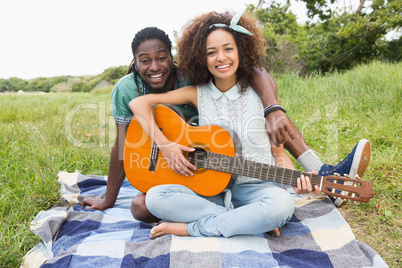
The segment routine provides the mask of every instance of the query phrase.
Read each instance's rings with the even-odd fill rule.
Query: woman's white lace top
[[[274,165],[269,139],[265,125],[265,119],[263,115],[263,106],[261,100],[254,90],[250,86],[245,92],[240,93],[240,89],[237,85],[223,93],[216,88],[212,81],[208,83],[197,87],[198,99],[199,125],[216,125],[234,130],[240,139],[242,146],[242,157],[249,160]],[[256,181],[260,180],[243,176],[238,176],[236,184]]]

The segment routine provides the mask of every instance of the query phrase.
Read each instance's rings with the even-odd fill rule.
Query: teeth
[[[216,67],[219,69],[221,69],[226,68],[230,66],[230,64],[226,65]]]
[[[160,74],[154,75],[150,75],[151,78],[158,78],[162,77],[163,74],[162,73]]]

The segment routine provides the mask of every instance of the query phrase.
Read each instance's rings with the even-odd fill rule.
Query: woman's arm
[[[272,142],[271,144],[271,151],[274,158],[275,164],[276,166],[295,170],[295,168],[292,161],[291,160],[285,152],[284,147],[283,145],[279,145],[278,147],[272,146]]]
[[[188,103],[197,106],[197,91],[196,87],[186,87],[160,94],[150,94],[138,97],[129,102],[129,106],[144,130],[157,145],[173,170],[177,173],[182,175],[189,176],[193,175],[190,169],[196,170],[195,168],[183,155],[182,151],[192,151],[195,149],[172,142],[166,138],[155,122],[152,111],[152,106],[161,103],[173,105],[176,105]]]

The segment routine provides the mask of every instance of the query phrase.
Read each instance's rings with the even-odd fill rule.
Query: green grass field
[[[400,245],[402,221],[401,212],[401,147],[402,121],[401,102],[402,78],[401,74],[402,64],[373,63],[361,66],[345,73],[301,78],[296,75],[273,75],[279,86],[279,93],[282,106],[286,108],[290,117],[303,134],[308,144],[325,163],[333,164],[343,159],[360,139],[365,138],[372,142],[372,159],[363,179],[373,182],[376,194],[368,204],[347,202],[340,210],[352,228],[357,238],[374,248],[384,259],[390,267],[400,267],[402,262]],[[78,170],[84,174],[107,175],[109,156],[115,133],[115,125],[110,108],[110,94],[72,93],[52,94],[6,94],[0,95],[0,234],[0,267],[18,267],[24,255],[40,240],[29,229],[30,222],[39,211],[48,209],[59,201],[59,186],[57,180],[57,172],[64,170],[71,172]]]

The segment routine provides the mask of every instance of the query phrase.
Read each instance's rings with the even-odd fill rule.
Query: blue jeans
[[[249,183],[234,185],[231,190],[232,192],[232,203],[235,209],[231,209],[224,206],[224,194],[208,197],[199,195],[187,187],[180,185],[161,185],[151,188],[146,195],[146,204],[149,211],[155,216],[163,220],[170,222],[182,222],[187,223],[187,230],[191,236],[221,236],[228,237],[240,234],[259,234],[270,231],[285,224],[291,218],[295,208],[292,196],[285,190],[281,188],[274,182],[262,181],[258,183]]]

